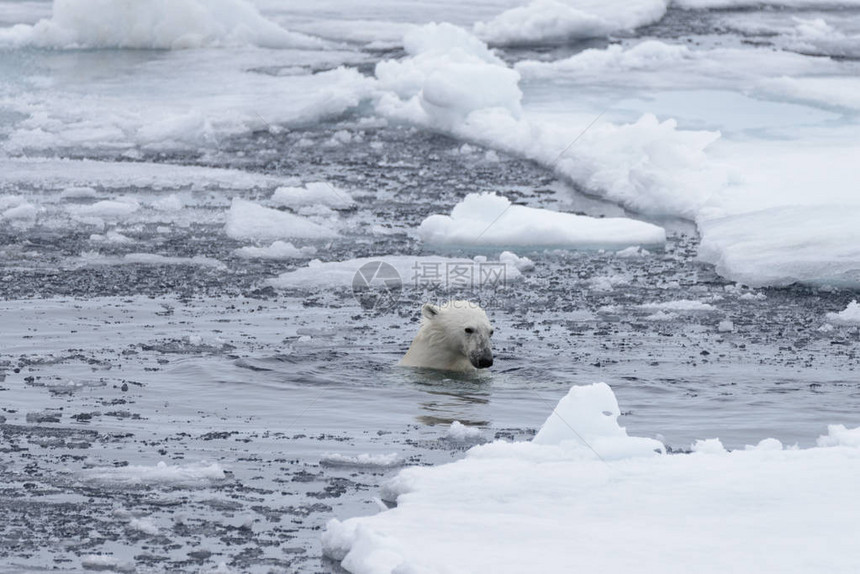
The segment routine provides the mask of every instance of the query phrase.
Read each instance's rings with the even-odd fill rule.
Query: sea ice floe
[[[419,225],[418,234],[423,241],[434,244],[461,245],[599,248],[611,247],[618,248],[641,244],[662,246],[665,241],[665,231],[659,226],[627,218],[597,218],[513,204],[506,198],[492,193],[474,194],[469,195],[452,209],[451,215],[431,215]]]
[[[284,211],[265,207],[256,203],[238,198],[234,198],[227,216],[225,231],[230,238],[241,240],[268,241],[293,238],[316,239],[332,238],[338,235],[337,231],[326,226],[316,223],[305,217]]]
[[[699,572],[715,574],[735,570],[769,570],[799,574],[808,572],[810,563],[829,571],[851,572],[857,562],[855,524],[860,502],[854,494],[860,465],[860,429],[831,426],[814,449],[785,448],[777,439],[766,439],[749,449],[727,452],[718,439],[697,441],[690,454],[665,454],[660,441],[630,436],[617,424],[618,404],[608,385],[575,387],[562,399],[531,442],[495,442],[471,448],[462,460],[433,467],[404,468],[382,490],[383,499],[396,501],[397,506],[374,515],[330,521],[322,537],[323,551],[350,572],[369,574],[466,571],[499,573],[592,571],[611,572]]]
[[[487,290],[503,289],[506,282],[520,280],[523,275],[513,261],[492,261],[481,255],[473,259],[433,256],[381,255],[383,256],[326,262],[316,259],[309,262],[307,266],[286,272],[268,282],[272,286],[278,288],[353,288],[358,280],[361,286],[374,284],[373,280],[386,280],[391,287],[440,288],[448,289]],[[375,274],[381,270],[381,275]]]

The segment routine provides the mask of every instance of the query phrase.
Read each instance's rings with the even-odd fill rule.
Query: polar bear
[[[492,366],[493,357],[490,339],[494,330],[485,312],[478,304],[467,301],[455,300],[438,306],[430,303],[424,304],[422,308],[422,324],[408,351],[399,364],[403,366],[416,367],[465,372]]]

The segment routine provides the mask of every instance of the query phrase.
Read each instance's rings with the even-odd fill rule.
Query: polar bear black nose
[[[492,357],[488,357],[490,358],[483,358],[479,359],[477,367],[480,368],[487,368],[492,366],[493,365],[493,361]]]
[[[482,356],[478,358],[475,364],[476,368],[487,368],[493,366],[493,358],[491,354],[487,354]]]

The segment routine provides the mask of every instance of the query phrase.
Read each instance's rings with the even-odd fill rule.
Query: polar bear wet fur
[[[492,366],[493,357],[490,339],[493,333],[493,328],[485,312],[478,304],[466,301],[450,301],[441,305],[425,304],[422,308],[422,324],[408,351],[399,364],[403,366],[416,367],[465,372]]]

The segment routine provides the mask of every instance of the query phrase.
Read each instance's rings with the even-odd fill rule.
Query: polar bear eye
[[[494,332],[494,329],[490,329],[489,334],[491,336],[493,336]]]
[[[470,327],[466,327],[465,329],[465,333],[469,334],[473,334],[474,333],[474,329]]]

